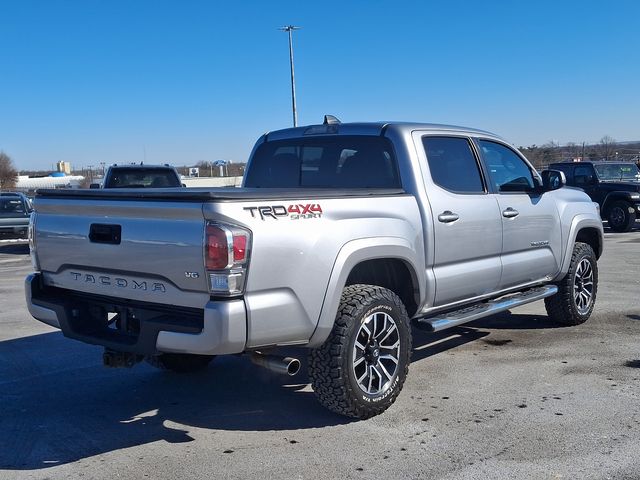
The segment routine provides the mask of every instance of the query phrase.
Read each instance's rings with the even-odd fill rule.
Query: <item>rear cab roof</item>
[[[493,138],[505,142],[503,138],[490,132],[478,129],[460,126],[430,123],[402,122],[358,122],[327,124],[320,124],[289,128],[268,132],[263,137],[263,141],[270,141],[310,136],[331,135],[364,135],[377,136],[384,135],[385,131],[392,130],[402,133],[417,131],[424,131],[436,134],[440,133],[455,134]]]

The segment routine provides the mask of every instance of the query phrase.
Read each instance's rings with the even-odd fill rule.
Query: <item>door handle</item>
[[[502,215],[507,218],[513,218],[519,215],[519,212],[511,207],[506,208],[508,209],[503,210]]]
[[[448,210],[447,210],[442,213],[438,215],[438,220],[443,223],[450,223],[455,221],[459,219],[459,215]]]
[[[99,224],[91,224],[90,227],[89,240],[93,243],[98,243],[118,245],[121,243],[121,225]]]

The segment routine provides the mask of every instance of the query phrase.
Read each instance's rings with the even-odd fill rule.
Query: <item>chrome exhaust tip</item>
[[[296,375],[300,371],[301,364],[298,359],[290,357],[283,357],[275,355],[268,355],[257,352],[253,352],[250,356],[252,363],[265,368],[276,373],[292,376]]]

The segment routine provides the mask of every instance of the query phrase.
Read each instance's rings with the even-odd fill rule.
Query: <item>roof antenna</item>
[[[332,115],[325,115],[324,118],[323,124],[326,125],[330,125],[341,124],[340,120],[336,117]]]

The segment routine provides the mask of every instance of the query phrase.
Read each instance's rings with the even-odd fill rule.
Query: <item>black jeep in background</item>
[[[640,213],[640,171],[634,163],[626,162],[584,161],[586,162],[556,163],[549,165],[549,169],[563,171],[566,177],[567,185],[583,189],[600,207],[601,217],[608,221],[609,227],[616,232],[626,232],[633,228],[636,218]]]

